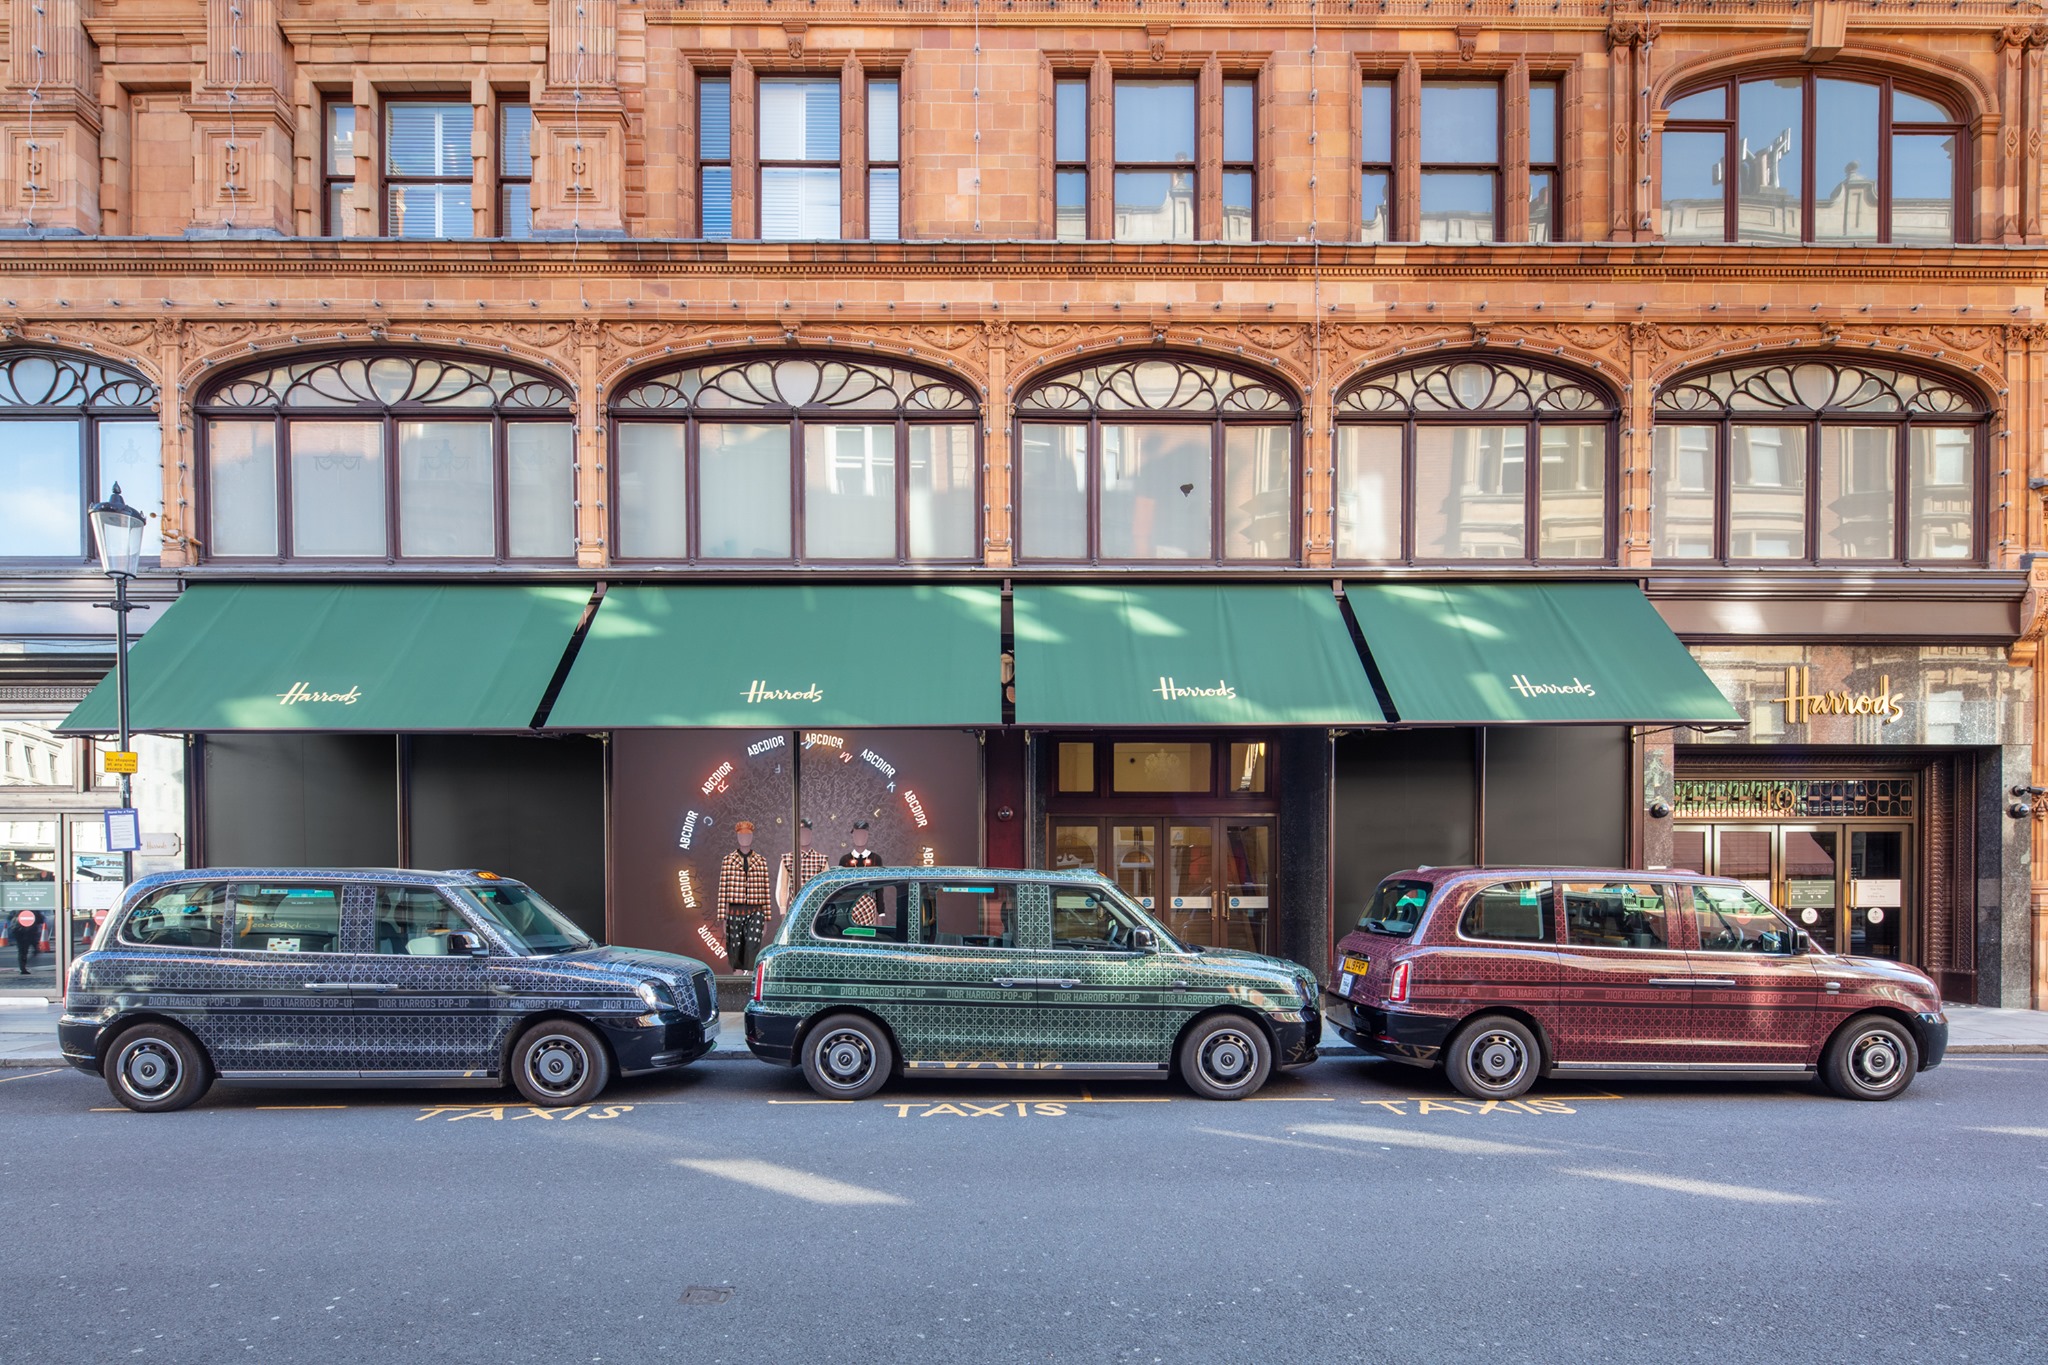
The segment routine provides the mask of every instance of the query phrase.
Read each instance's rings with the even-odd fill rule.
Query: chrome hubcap
[[[874,1054],[869,1041],[863,1034],[851,1029],[834,1030],[820,1041],[816,1051],[819,1067],[828,1082],[841,1088],[852,1088],[864,1082],[871,1073],[875,1063]]]
[[[1256,1047],[1252,1039],[1238,1030],[1228,1029],[1214,1034],[1205,1042],[1201,1054],[1202,1070],[1210,1080],[1224,1086],[1234,1086],[1245,1080],[1255,1066]]]
[[[143,1098],[156,1098],[176,1086],[181,1070],[179,1058],[175,1050],[158,1040],[143,1040],[132,1045],[124,1051],[118,1069],[124,1085],[131,1093]]]
[[[551,1035],[539,1041],[530,1051],[527,1068],[529,1078],[537,1088],[551,1094],[565,1094],[574,1090],[588,1072],[588,1059],[581,1045],[574,1039],[559,1035]]]
[[[1525,1054],[1519,1039],[1507,1033],[1488,1033],[1475,1042],[1470,1055],[1473,1070],[1481,1080],[1491,1085],[1504,1085],[1518,1078],[1525,1065]]]
[[[1858,1080],[1869,1086],[1881,1088],[1893,1082],[1899,1073],[1903,1063],[1896,1040],[1886,1033],[1872,1032],[1858,1038],[1852,1050],[1852,1068]]]

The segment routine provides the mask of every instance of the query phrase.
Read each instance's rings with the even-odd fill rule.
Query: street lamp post
[[[143,514],[123,500],[118,483],[114,484],[109,499],[94,504],[88,512],[103,572],[115,581],[116,598],[110,607],[117,617],[117,648],[115,664],[117,703],[118,748],[125,753],[129,747],[129,692],[126,659],[128,648],[127,614],[134,609],[127,599],[127,582],[137,573],[146,521]],[[126,771],[118,773],[120,804],[125,809],[132,809],[131,777]],[[133,852],[124,848],[121,853],[123,886],[133,883]]]

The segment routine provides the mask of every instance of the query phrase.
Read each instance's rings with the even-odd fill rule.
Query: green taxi
[[[800,1067],[816,1092],[834,1099],[866,1098],[901,1071],[1119,1078],[1181,1078],[1198,1096],[1234,1100],[1257,1092],[1271,1073],[1314,1061],[1320,1030],[1316,979],[1308,969],[1280,958],[1183,944],[1102,876],[1091,873],[959,868],[869,868],[829,871],[805,885],[771,946],[761,952],[745,1021],[747,1045],[761,1060]]]

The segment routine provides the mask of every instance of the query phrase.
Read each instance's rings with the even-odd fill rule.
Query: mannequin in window
[[[716,910],[724,926],[726,952],[732,971],[746,971],[759,947],[770,898],[768,858],[753,849],[755,828],[752,822],[742,820],[734,824],[734,849],[723,856],[717,885]]]
[[[829,865],[826,855],[813,847],[813,826],[807,818],[799,821],[798,850],[782,855],[776,884],[775,901],[778,913],[786,914],[793,898],[810,880],[828,869]]]
[[[878,867],[884,865],[884,860],[878,853],[868,847],[869,826],[867,821],[855,821],[849,833],[851,849],[838,860],[841,867]],[[877,904],[873,896],[862,896],[856,903],[850,920],[854,925],[871,927],[877,925],[879,917]]]

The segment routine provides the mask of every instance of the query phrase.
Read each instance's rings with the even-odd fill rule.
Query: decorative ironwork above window
[[[1410,414],[1569,413],[1602,416],[1612,411],[1614,405],[1606,395],[1570,375],[1521,364],[1507,364],[1489,359],[1463,358],[1416,365],[1375,375],[1347,391],[1336,403],[1339,415],[1405,416]]]
[[[1675,819],[1866,817],[1911,818],[1915,815],[1915,780],[1910,777],[1857,779],[1679,779],[1674,784]]]
[[[1292,397],[1264,379],[1217,366],[1201,365],[1177,359],[1156,357],[1115,362],[1063,374],[1040,383],[1025,394],[1016,406],[1023,413],[1162,412],[1289,419],[1298,411]]]
[[[1708,415],[1753,412],[1834,412],[1868,414],[1912,413],[1953,417],[1972,417],[1984,414],[1982,401],[1961,388],[1927,376],[1897,369],[1817,362],[1781,362],[1730,367],[1685,378],[1664,387],[1655,398],[1658,412]]]
[[[568,391],[558,383],[506,368],[448,356],[398,354],[345,357],[297,362],[239,376],[218,387],[201,405],[210,409],[325,409],[340,408],[517,409],[537,411],[568,411],[573,407]]]
[[[156,407],[160,393],[155,385],[133,373],[78,356],[54,352],[23,350],[0,355],[0,407],[79,410],[150,412]]]
[[[973,413],[976,398],[959,384],[895,366],[833,359],[794,357],[722,362],[673,371],[639,381],[618,394],[616,409],[681,413],[770,409],[790,411],[812,409],[868,413]]]

